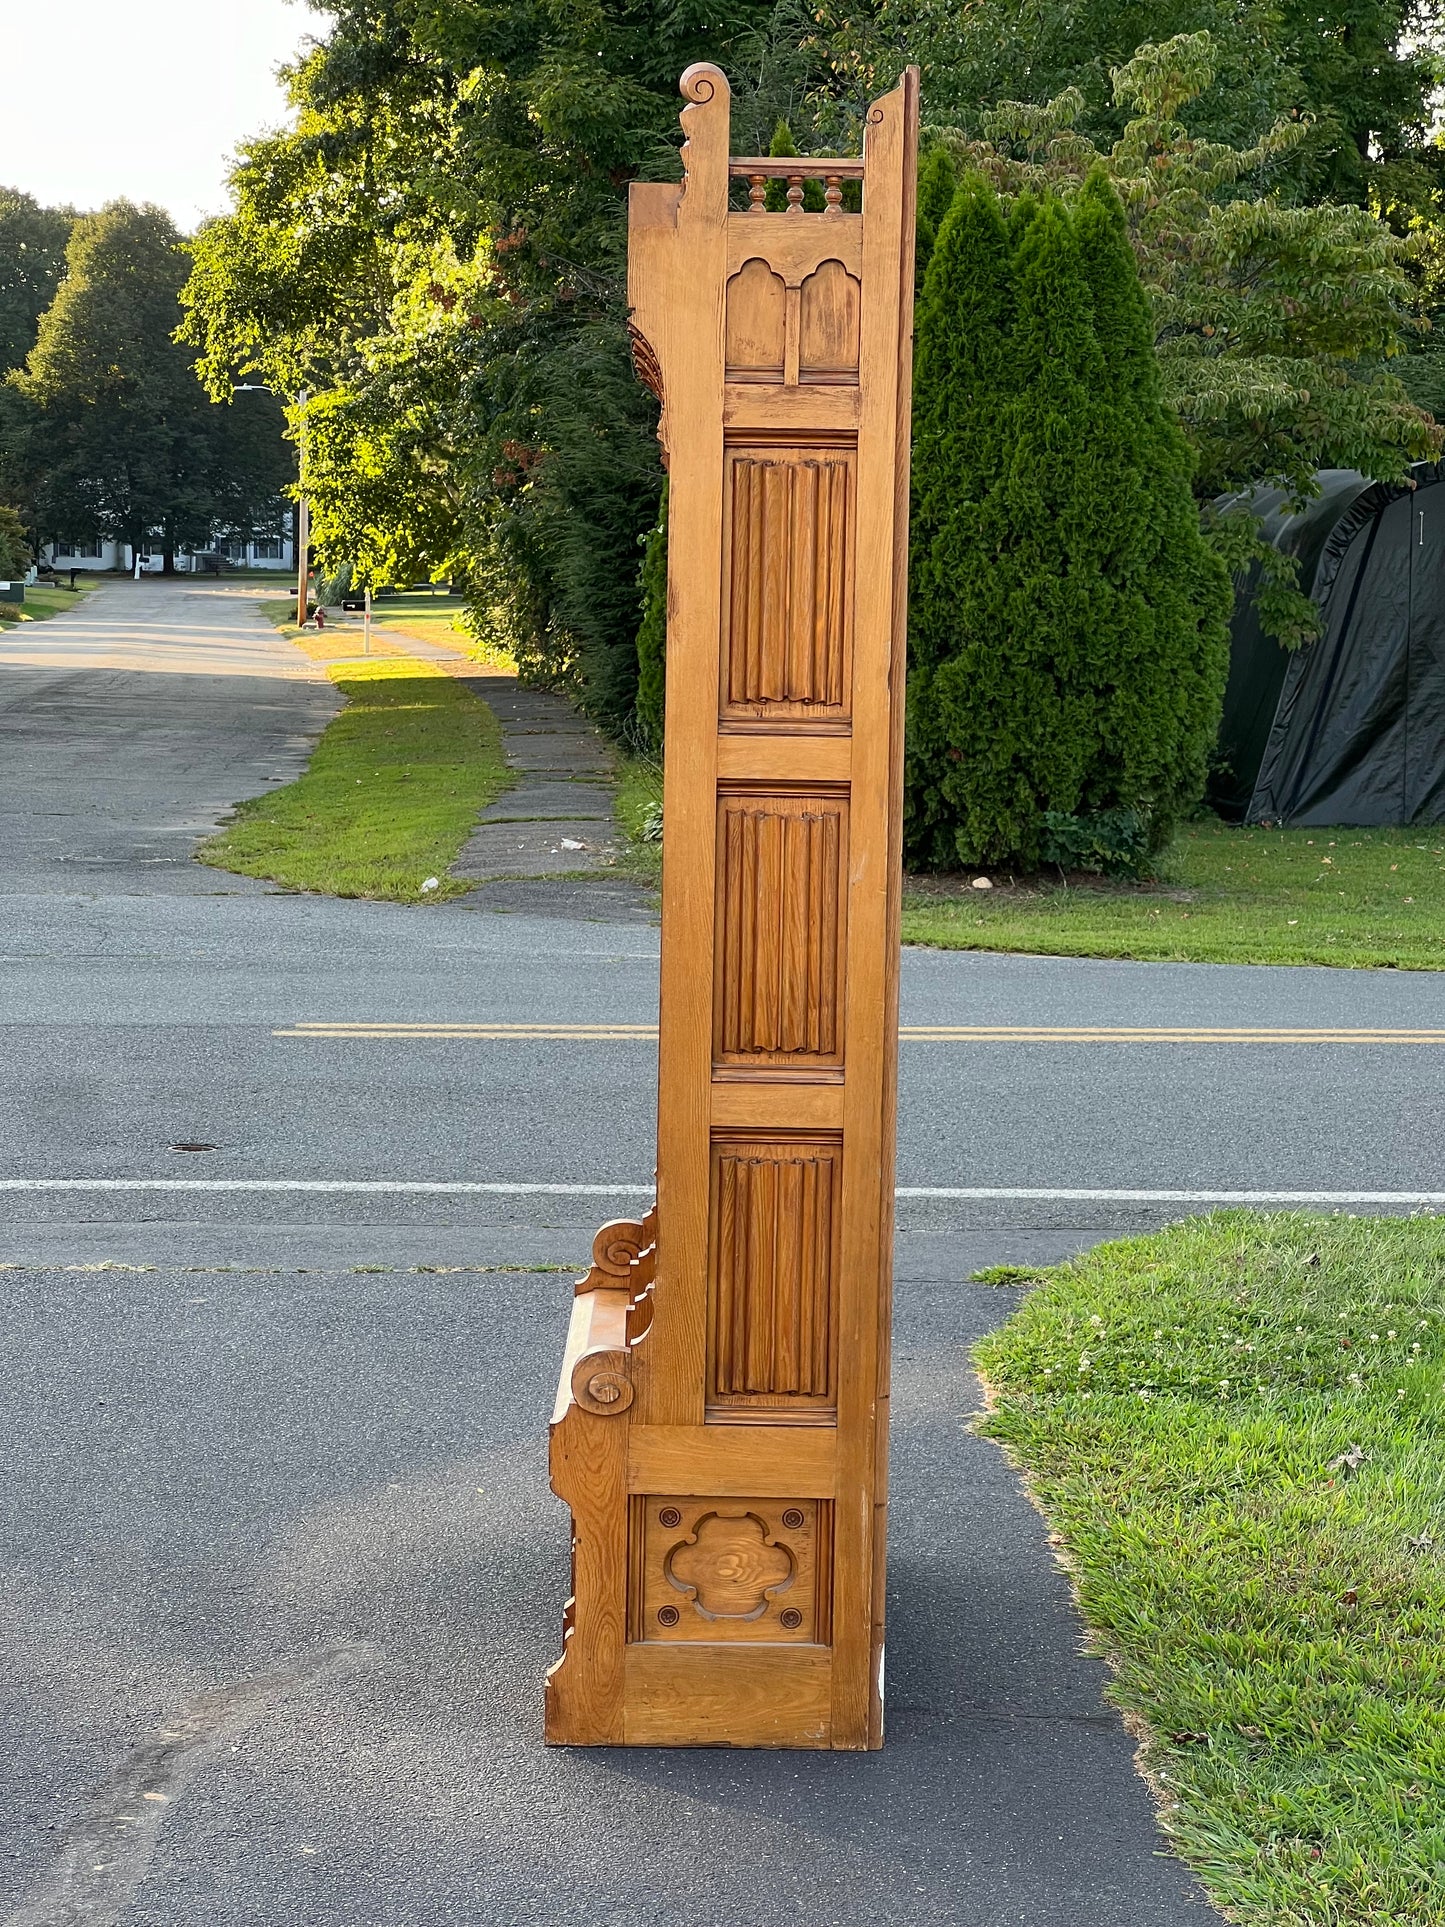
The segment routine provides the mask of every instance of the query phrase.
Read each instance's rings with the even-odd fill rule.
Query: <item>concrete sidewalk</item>
[[[558,1277],[114,1272],[6,1274],[3,1403],[12,1441],[0,1647],[7,1745],[0,1759],[0,1917],[11,1927],[205,1924],[209,1927],[564,1927],[1202,1927],[1213,1915],[1161,1844],[1123,1725],[1101,1702],[1104,1667],[1080,1656],[1080,1627],[1038,1519],[1000,1455],[966,1429],[977,1399],[965,1347],[1012,1308],[1015,1295],[966,1286],[904,1286],[897,1309],[888,1745],[880,1755],[547,1751],[540,1742],[540,1680],[557,1651],[567,1575],[567,1518],[546,1489],[544,1429],[571,1291]]]

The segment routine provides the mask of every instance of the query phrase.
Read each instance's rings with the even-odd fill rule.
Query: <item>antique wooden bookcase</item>
[[[910,383],[917,122],[917,71],[869,109],[862,161],[730,159],[728,82],[716,67],[697,64],[683,75],[684,181],[631,187],[629,285],[637,370],[659,396],[670,500],[657,1207],[640,1223],[606,1226],[577,1293],[552,1430],[552,1486],[573,1510],[574,1590],[546,1693],[547,1739],[570,1744],[718,1744],[861,1749],[881,1745]],[[804,212],[804,180],[824,182],[824,212]],[[768,181],[786,180],[786,211],[766,210]],[[861,213],[844,211],[845,182],[861,182]]]

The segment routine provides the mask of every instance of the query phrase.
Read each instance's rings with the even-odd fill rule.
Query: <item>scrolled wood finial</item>
[[[730,86],[723,71],[711,62],[696,62],[683,71],[679,84],[680,92],[689,102],[699,105],[710,104],[719,94],[724,102],[730,101]]]

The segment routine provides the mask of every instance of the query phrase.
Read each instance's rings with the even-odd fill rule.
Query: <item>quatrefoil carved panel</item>
[[[675,1547],[666,1560],[667,1577],[678,1590],[690,1594],[699,1612],[713,1619],[756,1619],[766,1611],[770,1599],[793,1583],[796,1561],[787,1547],[771,1542],[765,1521],[752,1512],[729,1513],[713,1512],[698,1520],[691,1538]]]

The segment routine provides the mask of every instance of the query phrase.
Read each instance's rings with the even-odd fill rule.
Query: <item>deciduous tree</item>
[[[29,410],[28,459],[35,523],[46,537],[108,537],[140,549],[160,530],[168,566],[179,546],[207,541],[217,521],[242,530],[274,518],[291,463],[279,432],[279,415],[264,395],[245,398],[259,407],[245,413],[216,406],[207,398],[195,374],[192,354],[174,341],[186,264],[178,231],[163,210],[120,201],[78,221],[69,243],[65,277],[42,321],[25,367],[11,381]]]

